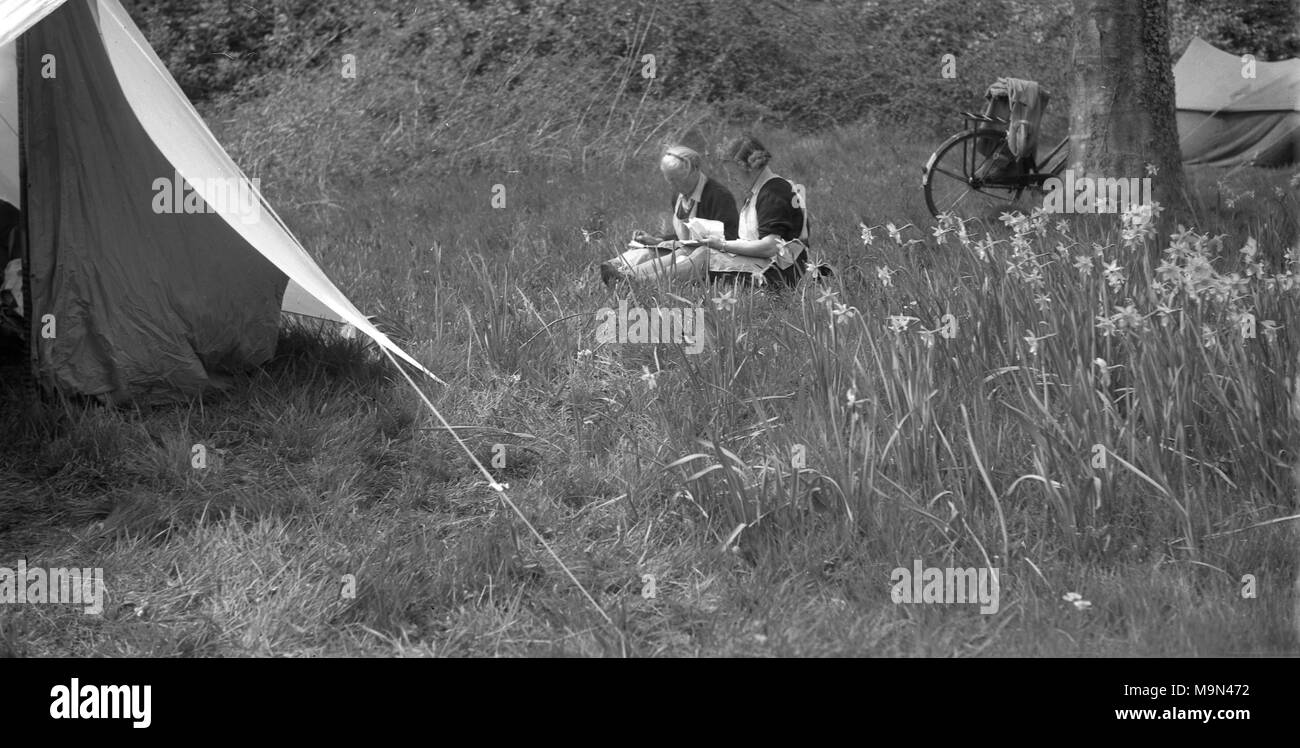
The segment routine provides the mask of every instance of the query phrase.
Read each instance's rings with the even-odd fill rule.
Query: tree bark
[[[1174,82],[1169,44],[1169,0],[1074,0],[1073,49],[1072,60],[1073,84],[1070,120],[1070,166],[1078,176],[1124,178],[1150,176],[1154,199],[1166,209],[1165,219],[1191,221],[1192,203],[1183,169],[1175,116]]]

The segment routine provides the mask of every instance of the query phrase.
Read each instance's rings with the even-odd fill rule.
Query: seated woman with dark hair
[[[710,280],[765,284],[772,289],[796,285],[803,273],[807,262],[808,222],[803,196],[798,194],[790,181],[775,174],[770,167],[771,154],[753,136],[743,135],[731,141],[723,150],[724,164],[739,173],[736,181],[747,186],[746,197],[740,210],[738,240],[710,238],[706,244],[709,249],[708,273]]]

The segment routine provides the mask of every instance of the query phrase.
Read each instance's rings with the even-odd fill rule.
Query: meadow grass
[[[375,182],[347,195],[319,184],[266,190],[332,279],[448,385],[422,382],[425,392],[565,566],[560,567],[393,369],[364,344],[312,326],[287,328],[271,364],[240,375],[228,392],[170,408],[113,411],[67,401],[4,414],[13,442],[0,457],[0,564],[103,566],[109,583],[105,616],[86,616],[71,606],[0,607],[0,651],[31,655],[674,655],[1099,656],[1296,654],[1297,535],[1296,508],[1295,446],[1299,441],[1296,190],[1286,173],[1195,171],[1207,223],[1175,241],[1115,216],[936,225],[924,210],[919,171],[934,144],[888,130],[845,128],[814,136],[768,133],[776,171],[807,186],[814,259],[833,265],[835,277],[779,296],[693,285],[603,287],[594,266],[619,251],[634,229],[661,229],[670,201],[653,163],[572,171],[527,166],[399,184]],[[923,565],[1000,568],[1001,610],[987,617],[970,605],[894,605],[890,570]],[[706,329],[698,356],[674,344],[600,344],[595,335],[598,309],[629,304],[703,309]],[[192,445],[207,448],[207,468],[191,467]],[[1254,597],[1242,597],[1245,574],[1255,577]]]

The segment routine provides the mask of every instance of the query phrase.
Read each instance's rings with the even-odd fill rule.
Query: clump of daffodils
[[[1137,246],[1141,242],[1155,238],[1157,230],[1156,222],[1163,210],[1159,204],[1154,202],[1147,204],[1132,204],[1121,213],[1122,241],[1125,246],[1131,249]]]
[[[1160,265],[1155,269],[1148,295],[1153,308],[1150,312],[1160,318],[1162,326],[1168,326],[1175,313],[1191,306],[1215,312],[1231,327],[1241,327],[1254,320],[1254,299],[1259,291],[1290,290],[1300,285],[1300,263],[1296,262],[1296,250],[1288,251],[1282,272],[1270,274],[1259,256],[1257,241],[1251,237],[1239,251],[1245,265],[1245,273],[1221,273],[1213,266],[1223,249],[1222,238],[1199,234],[1180,226],[1165,250]],[[1266,340],[1272,340],[1280,326],[1274,320],[1259,320],[1258,327],[1264,331]],[[1207,347],[1213,347],[1217,331],[1209,326],[1201,331]]]
[[[946,213],[939,216],[937,224],[932,230],[932,235],[937,244],[945,244],[948,236],[954,234],[961,246],[970,246],[971,242],[969,233],[964,221],[960,216],[952,213]]]
[[[1132,204],[1119,214],[1119,238],[1115,241],[1086,245],[1065,220],[1036,207],[1030,214],[1005,213],[999,218],[1010,231],[1008,238],[968,237],[960,217],[941,215],[932,232],[937,243],[951,245],[952,236],[983,265],[1005,269],[1005,280],[1025,288],[1024,299],[1031,300],[1039,315],[1052,315],[1069,297],[1057,297],[1061,287],[1092,288],[1094,328],[1105,338],[1136,338],[1154,331],[1194,334],[1209,349],[1235,334],[1270,344],[1278,341],[1282,325],[1273,319],[1257,319],[1261,293],[1300,291],[1300,245],[1287,250],[1280,272],[1270,266],[1256,238],[1248,238],[1237,251],[1242,270],[1224,273],[1217,265],[1226,254],[1223,236],[1202,235],[1181,225],[1168,239],[1155,267],[1148,265],[1146,250],[1159,240],[1159,220],[1164,210],[1159,203]],[[912,329],[901,314],[887,320],[886,327],[891,333],[918,332],[927,346],[933,345],[932,330]],[[883,286],[894,286],[895,270],[878,265],[877,276]],[[902,244],[902,229],[888,223],[884,228],[891,239]],[[1038,346],[1036,341],[1028,343],[1031,354]]]
[[[1120,214],[1120,244],[1092,244],[1090,250],[1071,240],[1065,221],[1050,222],[1050,215],[1037,208],[1031,214],[1004,213],[1000,219],[1012,232],[1010,239],[995,241],[986,237],[967,246],[981,261],[1003,263],[1008,278],[1028,286],[1037,309],[1046,314],[1051,308],[1052,300],[1045,290],[1047,275],[1054,265],[1072,272],[1082,283],[1098,278],[1106,284],[1094,314],[1095,326],[1104,337],[1141,334],[1157,326],[1162,330],[1186,324],[1182,312],[1194,308],[1223,320],[1223,330],[1210,326],[1201,331],[1205,346],[1212,347],[1219,334],[1234,328],[1257,329],[1264,341],[1273,341],[1281,327],[1275,320],[1254,320],[1254,300],[1259,291],[1290,291],[1300,288],[1300,247],[1289,249],[1281,272],[1270,273],[1256,240],[1250,237],[1239,250],[1244,271],[1223,273],[1214,264],[1223,253],[1223,237],[1197,233],[1181,226],[1171,237],[1158,266],[1145,278],[1138,249],[1156,239],[1162,207],[1157,203],[1131,205]],[[1037,251],[1044,243],[1035,240],[1054,230],[1066,240],[1055,244],[1055,251]],[[942,221],[936,235],[956,230],[956,223]],[[1137,298],[1124,298],[1125,294],[1135,294]]]

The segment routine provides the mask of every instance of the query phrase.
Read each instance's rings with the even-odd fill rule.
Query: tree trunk
[[[1154,200],[1166,208],[1165,219],[1190,221],[1192,205],[1183,170],[1175,117],[1174,81],[1169,46],[1169,0],[1074,0],[1073,49],[1073,82],[1070,131],[1070,166],[1077,176],[1119,178],[1150,177]]]

